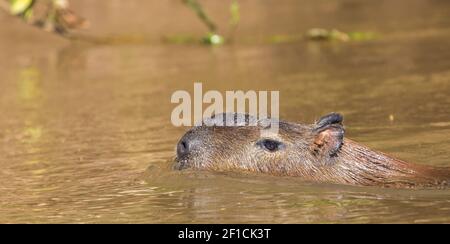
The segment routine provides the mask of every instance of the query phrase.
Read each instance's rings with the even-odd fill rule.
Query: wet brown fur
[[[321,148],[330,142],[314,132],[314,125],[304,125],[285,122],[280,122],[279,133],[266,136],[282,142],[287,146],[282,150],[274,152],[269,152],[255,145],[257,141],[261,139],[260,135],[261,126],[244,126],[234,127],[214,126],[210,127],[204,126],[195,127],[186,133],[184,137],[193,138],[201,143],[199,149],[186,158],[177,160],[176,167],[180,169],[184,168],[203,169],[217,171],[247,171],[264,173],[273,175],[299,177],[307,181],[370,186],[397,187],[438,186],[447,185],[450,178],[450,172],[448,168],[437,168],[409,163],[380,152],[372,150],[349,139],[344,138],[342,145],[334,156],[321,152]]]

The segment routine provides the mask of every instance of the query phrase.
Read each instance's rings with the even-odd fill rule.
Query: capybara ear
[[[331,113],[324,116],[317,121],[314,126],[313,130],[314,136],[314,140],[311,145],[311,149],[313,153],[317,156],[328,157],[332,157],[336,156],[343,143],[344,134],[345,132],[344,128],[342,124],[343,116],[337,113]]]
[[[337,124],[341,124],[341,126],[343,121],[343,117],[341,114],[333,112],[322,117],[315,123],[315,127],[314,128],[315,130],[319,129],[328,125]]]

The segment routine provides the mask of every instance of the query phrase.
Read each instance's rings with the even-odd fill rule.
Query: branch
[[[202,7],[197,1],[198,0],[184,0],[184,3],[192,9],[197,15],[202,22],[208,27],[209,31],[214,32],[216,31],[216,26],[213,22],[205,12]]]

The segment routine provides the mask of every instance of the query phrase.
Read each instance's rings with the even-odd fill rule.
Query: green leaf
[[[378,38],[378,35],[376,33],[370,32],[352,32],[348,33],[351,40],[358,41],[366,41],[373,40]]]
[[[28,9],[23,13],[23,17],[25,20],[29,20],[33,15],[33,10],[30,8]]]
[[[203,43],[210,45],[220,45],[224,43],[225,41],[223,37],[215,33],[208,33],[203,39]]]
[[[16,15],[24,13],[31,5],[33,2],[33,0],[10,0],[10,10],[13,15]]]
[[[376,39],[379,36],[375,33],[371,32],[348,32],[348,33],[340,31],[336,29],[329,30],[318,28],[315,28],[311,29],[307,32],[306,37],[312,40],[316,40],[343,41],[343,42],[350,41],[368,41]]]

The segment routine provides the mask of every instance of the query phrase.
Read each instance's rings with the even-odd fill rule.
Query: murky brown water
[[[450,166],[450,2],[446,1],[289,1],[242,1],[242,19],[234,44],[213,48],[196,45],[174,45],[159,42],[161,36],[182,33],[202,34],[204,27],[179,1],[120,1],[94,2],[83,0],[73,6],[92,21],[88,34],[122,36],[125,41],[119,45],[93,45],[81,42],[70,42],[23,25],[18,21],[0,13],[0,195],[0,223],[65,223],[106,223],[240,222],[300,223],[335,222],[450,222],[450,190],[400,190],[303,183],[295,179],[200,172],[175,172],[170,170],[175,144],[186,128],[175,128],[170,123],[170,96],[175,90],[184,89],[192,91],[194,81],[204,81],[204,90],[280,90],[280,116],[286,120],[309,122],[332,110],[344,113],[348,137],[406,160],[431,165]],[[300,40],[292,43],[271,44],[264,41],[274,35],[296,35],[313,27],[337,28],[347,31],[373,31],[381,34],[381,38],[375,41],[343,43],[314,43]],[[222,25],[227,24],[226,4],[208,2],[207,7]],[[135,38],[136,32],[149,43],[126,42]]]

